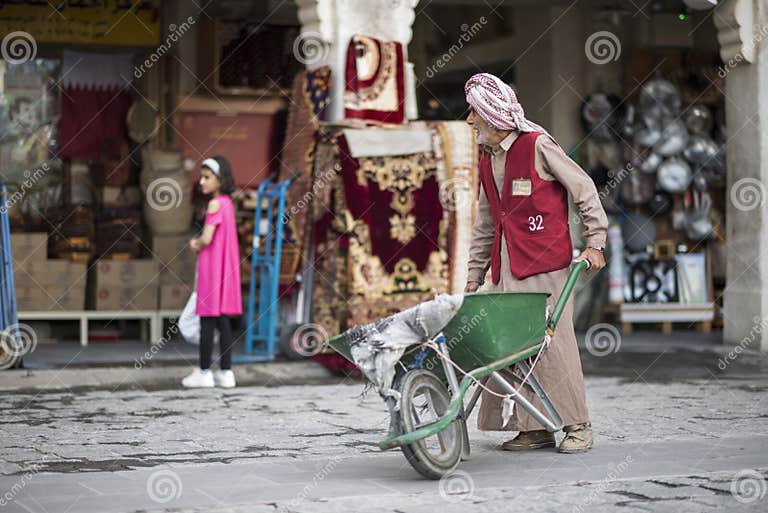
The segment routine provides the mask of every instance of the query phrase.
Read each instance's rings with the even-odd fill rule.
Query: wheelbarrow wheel
[[[401,434],[411,432],[437,420],[447,411],[451,399],[445,384],[431,372],[416,368],[404,374],[397,387],[401,394],[401,406],[397,413],[398,427]],[[458,418],[437,434],[420,440],[413,444],[401,446],[407,460],[418,473],[429,479],[439,479],[451,473],[461,460],[465,439],[466,426],[463,420]]]

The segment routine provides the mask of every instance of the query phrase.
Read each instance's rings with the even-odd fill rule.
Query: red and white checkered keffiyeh
[[[522,132],[538,132],[549,135],[545,129],[525,118],[523,107],[518,101],[512,88],[496,76],[486,73],[480,73],[472,76],[465,84],[465,90],[466,100],[476,113],[484,119],[492,127],[502,130],[514,130]]]

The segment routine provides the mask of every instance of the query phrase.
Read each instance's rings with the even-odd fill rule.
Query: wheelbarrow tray
[[[442,330],[452,359],[457,364],[465,371],[488,365],[505,357],[531,347],[540,343],[544,336],[546,324],[546,304],[548,293],[488,292],[466,293],[461,308]],[[354,363],[351,353],[352,337],[346,332],[329,339],[328,345]],[[441,366],[439,356],[433,353],[425,362],[425,368],[438,370]]]
[[[467,294],[459,311],[448,323],[442,331],[452,360],[466,372],[487,365],[540,343],[545,335],[548,293],[486,292]],[[439,357],[433,354],[430,359],[435,358],[435,366],[439,369]]]

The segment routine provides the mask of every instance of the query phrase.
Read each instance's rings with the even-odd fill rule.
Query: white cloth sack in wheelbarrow
[[[391,387],[394,376],[394,368],[408,347],[425,341],[437,335],[458,312],[463,302],[464,294],[441,294],[430,300],[404,311],[369,324],[351,329],[345,335],[350,338],[350,351],[355,363],[363,373],[374,385],[383,397],[391,395]]]

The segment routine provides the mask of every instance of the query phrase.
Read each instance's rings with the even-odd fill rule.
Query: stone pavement
[[[410,468],[399,451],[380,452],[376,446],[388,426],[387,412],[376,394],[360,397],[364,385],[350,380],[332,384],[240,387],[234,390],[51,390],[6,392],[1,398],[0,510],[18,512],[97,512],[172,511],[176,512],[345,511],[585,511],[768,511],[768,378],[723,379],[711,372],[709,378],[645,383],[644,377],[587,377],[587,391],[596,437],[596,448],[584,455],[561,455],[551,450],[520,454],[499,452],[496,447],[510,435],[478,432],[470,422],[473,453],[454,476],[438,482],[423,480]]]
[[[71,366],[59,369],[24,369],[0,371],[0,394],[6,393],[15,394],[23,391],[33,394],[37,391],[49,392],[56,390],[79,392],[102,389],[114,391],[132,389],[141,391],[178,388],[181,381],[192,369],[194,365],[166,365],[139,367],[126,365],[117,367],[95,367],[79,368]],[[242,364],[236,366],[238,383],[247,386],[278,386],[294,384],[334,383],[340,381],[318,363],[306,360],[293,362],[275,362],[256,364]]]

